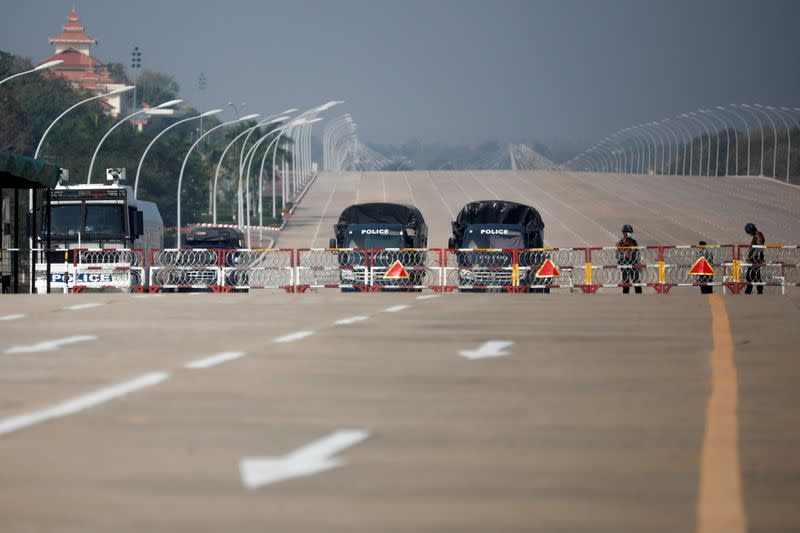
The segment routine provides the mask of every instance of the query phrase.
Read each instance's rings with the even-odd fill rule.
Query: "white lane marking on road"
[[[292,342],[298,340],[308,337],[315,333],[312,331],[299,331],[290,334],[278,337],[273,339],[273,342],[278,343],[285,343]]]
[[[334,323],[337,325],[347,325],[366,320],[369,318],[366,316],[354,316],[352,317],[346,318],[338,320]]]
[[[416,299],[419,300],[425,300],[437,298],[440,296],[436,294],[427,294],[429,295],[425,295],[417,296]]]
[[[411,305],[407,305],[403,304],[405,305],[397,305],[389,307],[384,310],[384,312],[391,312],[389,313],[399,312],[409,308],[410,306]]]
[[[83,304],[80,304],[69,306],[64,309],[68,310],[80,310],[92,308],[102,306],[106,304],[104,303],[87,303]]]
[[[161,297],[165,296],[163,294],[155,293],[151,294],[144,294],[134,295],[133,298],[138,299],[149,299],[154,298]]]
[[[166,379],[169,374],[161,372],[155,372],[146,374],[132,380],[108,387],[61,403],[45,409],[0,420],[0,435],[8,434],[33,425],[79,412],[98,405],[140,389],[154,385]]]
[[[218,365],[226,362],[240,358],[246,355],[246,352],[236,351],[225,352],[192,361],[184,365],[185,368],[194,369],[203,369]]]
[[[461,356],[472,360],[477,359],[506,356],[511,354],[504,350],[515,343],[512,341],[505,341],[491,340],[484,343],[478,348],[474,350],[461,350],[459,353]]]
[[[297,477],[309,476],[347,464],[342,460],[331,456],[362,441],[369,437],[369,433],[364,430],[339,430],[281,457],[246,457],[240,460],[239,469],[242,482],[246,488],[253,489]]]
[[[49,351],[53,351],[58,349],[63,346],[76,343],[89,341],[98,339],[93,335],[77,335],[58,339],[40,342],[36,344],[24,346],[14,346],[5,350],[5,354],[31,353]]]
[[[8,321],[20,319],[25,317],[28,315],[22,314],[12,314],[10,315],[0,316],[0,321]]]

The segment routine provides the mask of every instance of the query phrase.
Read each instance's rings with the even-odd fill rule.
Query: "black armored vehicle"
[[[510,201],[486,200],[472,202],[463,207],[452,224],[452,235],[447,246],[455,253],[459,269],[458,287],[470,287],[466,290],[499,290],[516,285],[513,277],[518,276],[518,286],[545,285],[547,281],[535,279],[535,273],[547,257],[541,252],[518,254],[519,273],[513,266],[514,250],[543,248],[543,238],[544,224],[540,214],[534,207]],[[547,292],[547,289],[533,289],[534,292]]]
[[[421,212],[415,206],[393,203],[365,203],[352,205],[343,210],[334,229],[334,237],[330,239],[330,249],[355,249],[351,251],[341,250],[338,255],[340,268],[340,276],[342,284],[364,287],[370,285],[385,288],[411,288],[423,285],[426,274],[425,264],[426,256],[425,252],[405,249],[427,248],[428,229]],[[371,284],[367,277],[367,271],[371,276]]]

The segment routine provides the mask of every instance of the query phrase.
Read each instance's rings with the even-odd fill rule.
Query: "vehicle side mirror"
[[[133,207],[129,207],[129,218],[130,236],[132,241],[140,237],[143,233],[143,213],[135,208]]]
[[[455,238],[451,237],[448,241],[448,248],[451,249],[455,249],[456,247],[456,243]]]
[[[136,214],[137,224],[137,233],[138,233],[137,237],[142,236],[144,233],[144,227],[143,212],[137,210]]]
[[[337,242],[335,238],[331,238],[329,242],[329,248],[337,248]]]

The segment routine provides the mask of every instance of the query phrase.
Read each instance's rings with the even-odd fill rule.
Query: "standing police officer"
[[[763,233],[757,229],[754,223],[750,222],[745,225],[745,232],[752,237],[748,252],[747,261],[749,264],[746,275],[747,286],[745,290],[745,294],[752,294],[753,283],[759,283],[756,287],[758,294],[763,294],[764,286],[759,284],[763,282],[761,268],[765,262],[764,248],[753,248],[756,246],[765,246],[765,237]]]
[[[622,228],[623,238],[618,241],[616,245],[617,249],[616,254],[617,263],[620,267],[622,276],[622,283],[627,285],[623,287],[623,293],[628,295],[631,285],[640,283],[640,274],[637,267],[639,263],[639,253],[637,241],[632,237],[633,229],[631,225],[625,224]],[[635,286],[634,289],[636,294],[642,294],[642,286]]]

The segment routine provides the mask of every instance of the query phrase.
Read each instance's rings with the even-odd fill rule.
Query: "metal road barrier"
[[[370,287],[373,292],[385,290],[413,290],[420,291],[424,289],[440,290],[443,284],[442,275],[442,249],[387,248],[385,249],[371,249],[369,256]]]
[[[765,287],[768,291],[772,288],[779,288],[779,292],[784,293],[787,287],[800,287],[800,246],[777,246],[773,245],[761,246],[740,245],[731,266],[731,275],[725,284],[732,292],[737,293],[749,285]]]
[[[221,254],[220,250],[202,249],[164,249],[162,250],[154,250],[151,255],[150,280],[150,292],[156,292],[166,289],[180,290],[185,289],[204,289],[219,292],[220,285]]]
[[[516,250],[510,249],[443,249],[444,258],[442,262],[444,271],[443,278],[445,291],[449,292],[454,290],[467,291],[499,291],[512,292],[519,285],[514,277],[518,275]]]
[[[659,282],[667,287],[684,286],[695,286],[720,287],[724,285],[727,278],[731,276],[732,263],[736,255],[736,248],[731,245],[709,245],[705,246],[694,245],[690,246],[670,246],[661,248],[662,254],[660,259],[662,266]],[[664,288],[665,292],[670,289]]]
[[[546,292],[556,289],[593,293],[613,288],[646,287],[665,295],[674,287],[717,287],[737,295],[750,285],[768,292],[784,293],[788,287],[800,287],[800,246],[689,245],[683,246],[664,246],[513,249],[341,249],[333,248],[216,250],[212,249],[156,249],[147,258],[141,249],[82,249],[50,251],[51,289],[80,292],[86,289],[102,290],[109,289],[157,292],[163,290],[207,290],[215,292],[268,289],[296,292],[329,288],[347,291],[370,292],[403,290],[449,292]],[[36,260],[36,289],[42,293],[46,285],[45,262]],[[0,258],[6,262],[10,253],[21,253],[16,249],[0,249]],[[35,250],[44,259],[45,250]],[[4,290],[10,290],[4,276]]]
[[[239,249],[224,251],[222,259],[222,274],[219,278],[222,284],[222,290],[237,289],[281,289],[292,293],[294,289],[294,249]]]
[[[544,248],[542,249],[451,249],[443,250],[443,290],[449,292],[455,290],[466,292],[500,291],[505,292],[545,292],[551,289],[564,288],[573,289],[576,285],[576,268],[584,266],[585,253],[582,249],[564,248]],[[583,279],[578,275],[578,281]]]
[[[584,274],[584,283],[580,284],[584,292],[595,292],[602,288],[622,288],[655,286],[659,281],[659,271],[661,252],[660,247],[637,246],[639,247],[603,247],[586,249],[586,262],[583,268]]]
[[[71,292],[80,292],[86,289],[110,289],[143,292],[146,285],[144,251],[139,249],[78,249],[73,252],[74,263],[73,280],[71,284]]]
[[[304,292],[310,289],[334,288],[365,292],[369,291],[370,282],[369,265],[369,250],[361,249],[315,248],[297,249],[296,258],[295,288],[297,292]]]

